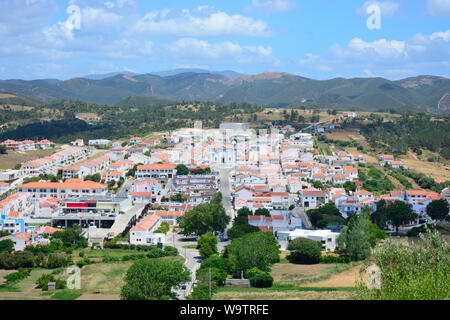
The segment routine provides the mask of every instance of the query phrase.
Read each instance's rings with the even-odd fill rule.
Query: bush
[[[65,288],[65,281],[55,278],[56,277],[52,274],[44,274],[36,280],[36,285],[44,291],[47,291],[48,289],[48,283],[50,282],[54,282],[56,283],[56,287],[57,289],[61,289]]]
[[[288,250],[291,250],[291,254],[287,258],[291,263],[302,264],[316,264],[320,262],[321,252],[322,248],[321,243],[316,241],[304,238],[298,238],[291,241],[288,246]]]
[[[186,297],[187,300],[211,300],[211,296],[209,294],[209,288],[207,283],[202,283],[193,289],[193,290],[190,296]]]
[[[4,277],[9,283],[12,282],[20,281],[20,280],[24,279],[30,275],[31,271],[31,269],[27,268],[21,268],[16,272],[12,273]]]
[[[351,261],[350,257],[346,256],[328,255],[322,255],[320,258],[320,263],[323,264],[327,264],[344,263],[348,263]]]
[[[267,272],[261,270],[257,268],[253,268],[246,271],[246,278],[250,280],[251,286],[259,288],[267,288],[272,286],[273,282],[273,277]]]
[[[56,268],[62,267],[66,266],[67,262],[67,258],[65,253],[53,253],[48,256],[46,267],[51,269]]]
[[[150,258],[159,258],[164,257],[166,256],[166,252],[164,250],[157,248],[153,248],[152,250],[147,253],[147,257]]]
[[[179,253],[177,248],[170,246],[165,246],[164,249],[165,255],[168,256],[178,256],[178,252]]]

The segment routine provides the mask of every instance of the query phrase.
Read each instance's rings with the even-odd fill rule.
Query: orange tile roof
[[[91,181],[77,182],[67,182],[62,183],[56,182],[33,182],[22,185],[17,188],[23,188],[50,189],[48,188],[57,189],[106,189],[108,186],[95,182]]]
[[[131,229],[133,231],[145,231],[149,230],[154,227],[156,223],[160,220],[160,216],[156,215],[150,215],[148,216],[143,218],[136,226]]]
[[[171,170],[175,169],[177,165],[170,163],[165,163],[161,164],[154,164],[138,166],[138,170]]]

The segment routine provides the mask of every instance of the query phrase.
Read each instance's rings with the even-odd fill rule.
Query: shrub
[[[168,256],[178,256],[178,249],[174,247],[170,246],[165,246],[164,249],[165,255]]]
[[[316,241],[304,238],[298,238],[291,241],[288,246],[288,250],[291,250],[291,254],[287,258],[291,263],[302,264],[316,264],[320,262],[321,252],[322,248],[321,243]]]
[[[30,275],[31,271],[31,269],[25,268],[21,268],[16,272],[12,273],[4,277],[7,281],[8,282],[15,282],[24,279]]]
[[[44,274],[36,280],[36,285],[44,291],[47,291],[48,289],[48,283],[50,282],[54,282],[56,283],[56,287],[57,289],[61,289],[65,288],[65,281],[60,279],[54,278],[56,277],[52,274]]]
[[[325,264],[345,263],[349,263],[351,261],[350,257],[346,256],[328,255],[322,255],[320,258],[320,263]]]
[[[211,300],[211,296],[209,294],[209,288],[207,283],[202,283],[193,289],[193,290],[190,296],[186,297],[187,300]]]
[[[148,258],[159,258],[164,257],[166,256],[166,252],[163,250],[158,248],[154,248],[148,252],[147,255]]]
[[[65,253],[53,253],[48,256],[47,264],[46,266],[51,269],[56,268],[62,267],[66,266],[67,261],[66,260],[67,258]]]
[[[267,288],[272,286],[273,282],[273,277],[267,272],[261,270],[257,268],[253,268],[246,271],[246,278],[250,280],[251,286],[259,288]]]

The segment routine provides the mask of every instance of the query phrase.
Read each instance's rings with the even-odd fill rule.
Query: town
[[[450,200],[450,191],[447,187],[440,193],[423,189],[393,190],[386,194],[378,194],[365,190],[359,172],[368,165],[364,154],[352,154],[336,146],[330,155],[317,154],[317,127],[297,132],[291,126],[281,127],[266,123],[266,129],[253,130],[248,123],[222,123],[219,128],[205,130],[199,120],[192,128],[183,128],[155,138],[134,137],[121,141],[78,139],[60,148],[50,141],[6,141],[2,143],[9,152],[24,152],[38,148],[56,150],[52,155],[23,163],[17,170],[5,170],[0,173],[2,197],[1,203],[0,231],[4,234],[0,241],[12,240],[14,251],[23,251],[30,247],[51,245],[53,233],[79,227],[88,247],[101,249],[120,239],[119,244],[139,246],[175,247],[185,259],[192,277],[178,293],[183,298],[191,294],[198,283],[195,276],[202,263],[195,250],[187,250],[189,233],[179,232],[180,221],[198,206],[214,202],[218,192],[229,223],[216,234],[220,251],[224,250],[235,236],[237,221],[242,212],[247,212],[245,225],[273,234],[281,250],[289,250],[291,242],[298,238],[306,238],[320,244],[321,251],[332,253],[338,248],[337,240],[349,218],[365,211],[375,215],[381,205],[388,206],[400,202],[410,209],[413,218],[386,221],[387,234],[403,234],[427,224],[427,208],[433,201]],[[379,164],[371,165],[374,172],[378,167],[403,168],[404,164],[392,155],[378,154]],[[342,118],[356,117],[356,113],[342,113]],[[232,278],[227,283],[233,285]]]

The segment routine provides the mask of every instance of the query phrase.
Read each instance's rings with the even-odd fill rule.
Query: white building
[[[165,235],[160,233],[153,233],[158,229],[162,222],[160,216],[156,215],[150,215],[143,218],[136,226],[131,229],[130,234],[130,244],[139,245],[154,245],[159,243],[163,243],[165,239]]]
[[[314,230],[296,229],[292,231],[279,231],[277,235],[279,240],[291,241],[297,238],[305,238],[316,241],[320,242],[323,250],[330,251],[334,251],[336,248],[336,239],[339,234],[328,230]]]

